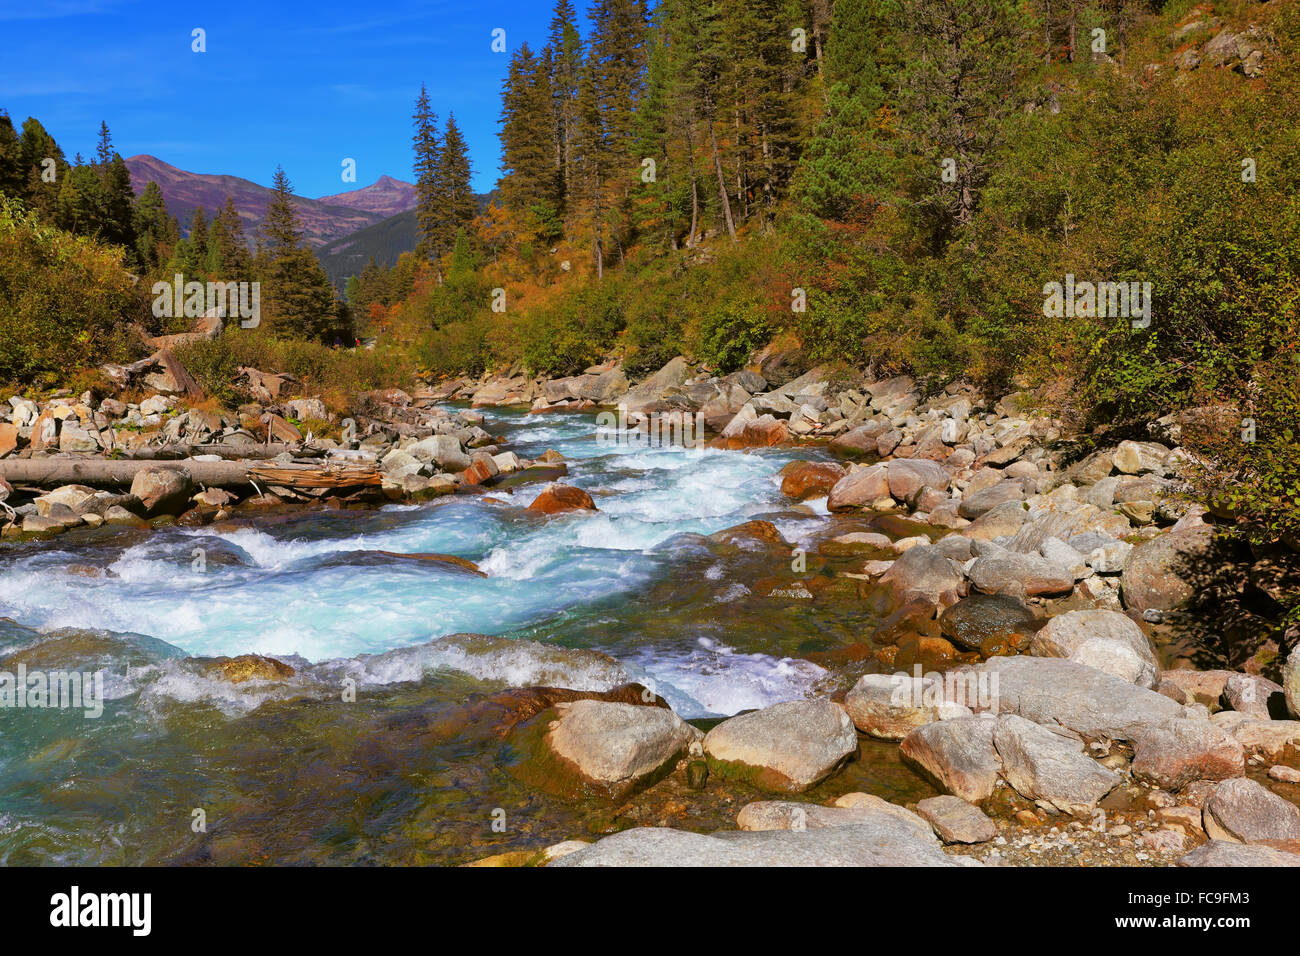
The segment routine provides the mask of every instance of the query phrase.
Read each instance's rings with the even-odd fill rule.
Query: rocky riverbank
[[[78,484],[4,489],[15,514],[4,535],[36,537],[105,524],[204,525],[279,506],[364,506],[549,481],[525,512],[600,514],[602,497],[563,483],[563,455],[522,457],[489,432],[481,408],[526,406],[540,415],[620,407],[629,439],[661,420],[700,416],[713,449],[784,448],[795,458],[773,473],[791,515],[829,517],[796,545],[766,519],[677,543],[710,553],[754,601],[872,622],[857,640],[810,644],[799,656],[830,668],[813,695],[710,721],[683,720],[655,690],[616,668],[594,688],[573,678],[575,662],[513,682],[515,695],[441,719],[447,727],[475,727],[492,713],[492,739],[507,740],[509,774],[529,790],[583,803],[587,830],[555,833],[551,848],[516,850],[483,861],[510,865],[711,864],[1211,864],[1300,862],[1300,677],[1276,644],[1228,639],[1267,622],[1261,609],[1226,619],[1217,603],[1249,588],[1267,596],[1283,561],[1227,548],[1215,531],[1219,519],[1187,495],[1192,456],[1179,446],[1179,420],[1154,423],[1147,439],[1085,444],[1018,392],[990,401],[961,385],[927,396],[909,378],[872,379],[790,366],[770,353],[742,372],[717,377],[678,358],[635,387],[615,364],[551,383],[516,375],[359,395],[349,434],[333,440],[285,430],[331,417],[317,397],[288,397],[282,377],[245,370],[263,402],[218,415],[192,399],[165,357],[124,381],[160,389],[146,396],[11,398],[0,434],[6,460],[71,467],[85,460],[141,462],[128,490]],[[219,662],[204,680],[295,688],[309,668],[265,658]],[[913,774],[920,790],[888,799],[868,791],[883,747]],[[203,487],[190,472],[214,457],[247,467],[249,486]],[[308,472],[335,484],[302,485]]]

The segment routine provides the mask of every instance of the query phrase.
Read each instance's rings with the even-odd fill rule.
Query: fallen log
[[[153,461],[48,458],[0,460],[0,478],[12,484],[50,488],[71,484],[127,490],[138,473],[154,467],[184,467],[196,483],[207,487],[244,488],[273,484],[294,488],[346,488],[382,485],[382,476],[373,464],[351,462],[278,464],[273,466],[254,461],[228,461],[212,462],[181,459],[160,464]]]
[[[313,458],[324,457],[326,449],[309,446],[301,446],[282,443],[264,444],[199,444],[176,443],[155,447],[143,447],[122,453],[125,460],[163,461],[193,458],[200,455],[215,455],[225,460],[262,460],[276,458],[283,454],[288,453],[296,458]]]

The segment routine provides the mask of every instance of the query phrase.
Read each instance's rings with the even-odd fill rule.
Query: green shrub
[[[108,362],[128,361],[139,352],[129,328],[132,323],[145,322],[149,316],[148,303],[123,267],[123,250],[71,234],[38,221],[18,201],[0,196],[0,380],[20,384],[51,385],[82,368]]]
[[[711,310],[703,317],[697,332],[696,355],[723,373],[729,373],[741,368],[751,353],[768,342],[775,329],[765,306],[751,300],[738,300],[724,303]]]

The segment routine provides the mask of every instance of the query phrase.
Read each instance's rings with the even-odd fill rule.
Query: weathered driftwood
[[[216,462],[177,460],[160,466],[183,466],[198,484],[211,487],[245,488],[257,485],[275,484],[291,488],[345,488],[382,485],[382,477],[373,464],[348,462],[278,464],[273,466],[253,461],[226,461]],[[80,484],[92,487],[128,488],[138,472],[161,465],[151,461],[49,458],[0,460],[0,477],[11,484],[51,488],[69,484]]]
[[[354,463],[332,462],[320,465],[268,465],[256,466],[250,469],[250,476],[256,480],[296,489],[323,488],[346,488],[366,486],[381,486],[382,476],[376,467],[369,463]]]

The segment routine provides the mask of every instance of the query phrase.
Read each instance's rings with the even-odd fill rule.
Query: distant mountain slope
[[[177,218],[183,234],[187,232],[194,209],[201,206],[210,219],[224,205],[227,195],[231,195],[244,225],[245,233],[251,244],[264,216],[273,191],[243,178],[226,175],[198,174],[179,169],[150,155],[137,155],[126,160],[135,193],[140,194],[150,180],[157,182],[163,193],[169,213]],[[294,202],[308,243],[315,248],[385,219],[384,213],[295,196]],[[386,187],[363,198],[362,203],[374,203],[377,196],[388,196],[393,190]],[[356,191],[351,195],[366,193],[365,189]]]
[[[418,242],[418,229],[413,208],[328,243],[315,250],[331,282],[341,290],[349,277],[360,273],[373,255],[377,264],[387,267],[394,265],[401,253],[413,250]],[[486,194],[476,194],[479,213],[483,211],[498,194],[494,190]]]
[[[416,189],[413,184],[384,175],[374,183],[363,188],[333,195],[320,197],[317,201],[329,205],[340,206],[390,217],[416,208]]]
[[[350,276],[358,274],[363,270],[372,256],[379,265],[387,267],[394,265],[402,252],[413,250],[417,244],[418,234],[415,212],[412,208],[325,244],[315,251],[331,282],[338,288],[342,288]]]

